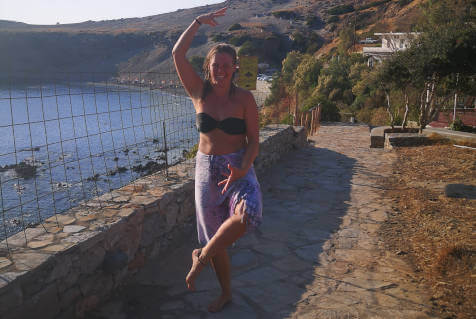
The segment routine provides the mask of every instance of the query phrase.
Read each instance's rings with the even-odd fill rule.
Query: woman
[[[215,18],[225,15],[226,8],[217,11],[197,17],[182,35],[174,46],[173,55],[175,66],[186,91],[192,99],[197,115],[197,127],[200,133],[200,138],[196,161],[195,192],[198,238],[203,248],[194,250],[192,254],[192,267],[186,278],[187,287],[193,291],[195,278],[205,265],[210,263],[215,271],[222,290],[221,294],[207,309],[212,312],[220,311],[231,299],[230,260],[226,249],[248,230],[261,224],[262,214],[261,193],[252,164],[258,153],[259,142],[257,106],[253,96],[250,92],[235,86],[232,81],[237,69],[237,59],[235,50],[230,46],[222,44],[216,46],[209,51],[204,63],[205,80],[201,79],[186,58],[186,53],[199,27],[204,24],[217,26]]]

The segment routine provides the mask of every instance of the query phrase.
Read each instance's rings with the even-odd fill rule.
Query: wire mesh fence
[[[183,160],[198,141],[198,133],[195,127],[195,114],[192,102],[186,95],[175,73],[130,73],[117,74],[87,73],[35,75],[30,73],[0,76],[0,248],[8,248],[8,237],[35,225],[42,224],[46,219],[64,212],[85,201],[126,185],[145,175],[160,171]],[[259,106],[264,102],[267,92],[262,90],[253,92]]]
[[[177,78],[174,74],[144,73],[134,73],[120,74],[113,77],[103,74],[63,74],[59,73],[25,81],[20,77],[2,77],[0,85],[0,218],[2,244],[7,245],[6,238],[28,227],[42,222],[49,217],[63,212],[83,201],[121,187],[142,176],[161,170],[182,160],[197,141],[198,135],[194,125],[194,110],[190,99],[185,96]]]

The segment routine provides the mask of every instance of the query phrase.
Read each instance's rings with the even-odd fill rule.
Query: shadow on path
[[[191,250],[197,246],[195,226],[190,226],[190,232],[179,239],[175,250],[151,261],[134,277],[134,282],[122,288],[117,295],[95,312],[90,318],[282,318],[290,316],[295,312],[297,303],[308,290],[314,279],[315,268],[320,262],[319,257],[331,237],[339,228],[349,206],[351,183],[356,160],[328,149],[311,146],[289,154],[259,177],[263,193],[264,207],[264,222],[258,230],[242,238],[230,250],[232,265],[233,302],[219,314],[208,314],[207,305],[219,294],[219,286],[212,269],[204,269],[196,283],[197,291],[192,293],[186,290],[184,279],[191,264]]]

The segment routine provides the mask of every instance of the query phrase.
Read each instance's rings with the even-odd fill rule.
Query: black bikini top
[[[246,125],[244,119],[232,117],[227,118],[221,121],[218,121],[206,113],[196,113],[196,125],[199,132],[206,133],[216,128],[220,129],[226,133],[232,135],[244,134],[246,131]]]

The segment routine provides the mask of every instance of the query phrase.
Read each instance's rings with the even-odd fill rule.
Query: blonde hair
[[[230,45],[221,43],[223,44],[218,44],[211,48],[206,57],[204,61],[203,67],[204,77],[204,84],[201,98],[203,101],[212,90],[210,70],[210,62],[213,57],[218,53],[223,53],[227,54],[231,56],[233,65],[237,65],[237,54],[235,49]],[[229,96],[233,95],[236,89],[236,86],[234,82],[235,74],[233,72],[232,80],[229,93]]]

